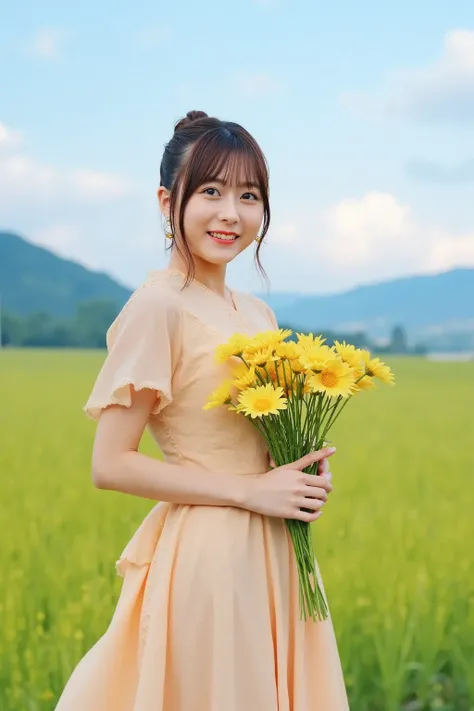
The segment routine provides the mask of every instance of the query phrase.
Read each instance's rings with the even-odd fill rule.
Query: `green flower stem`
[[[348,396],[350,397],[345,398],[345,400],[340,408],[338,412],[335,412],[335,415],[326,423],[323,436],[324,438],[330,427],[332,427],[334,423],[338,418],[343,410],[346,406],[348,402],[352,399],[353,396]]]
[[[314,621],[317,619],[322,620],[327,619],[328,615],[328,610],[326,602],[319,585],[317,576],[315,559],[313,552],[310,527],[307,523],[295,520],[288,520],[287,523],[294,548],[298,570],[299,578],[299,588],[300,612],[301,618],[305,620],[309,617]]]
[[[290,384],[288,380],[285,366],[283,366],[284,386],[287,392],[297,389],[293,396],[287,398],[287,408],[276,414],[254,418],[248,417],[250,421],[263,436],[276,466],[282,466],[290,463],[321,446],[322,438],[319,432],[329,411],[330,400],[321,393],[311,394],[307,399],[303,394],[306,375],[299,376],[292,373]],[[286,523],[294,549],[299,581],[299,602],[301,619],[324,620],[328,618],[328,609],[317,576],[310,524],[296,519],[287,519]],[[263,366],[264,374],[256,371],[258,380],[264,385],[272,382],[266,366]],[[307,473],[317,473],[318,463],[306,468]],[[302,425],[304,405],[306,409],[306,419]],[[239,356],[249,370],[251,368],[244,358]],[[277,369],[277,377],[278,387],[282,386]],[[329,421],[335,413],[335,408],[329,416]],[[328,428],[326,423],[324,435]]]

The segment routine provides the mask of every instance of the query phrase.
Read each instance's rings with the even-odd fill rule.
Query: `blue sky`
[[[187,0],[171,5],[144,0],[140,3],[81,0],[80,4],[47,1],[11,3],[2,9],[0,28],[0,225],[93,268],[107,271],[130,287],[138,284],[150,269],[166,265],[163,234],[155,197],[163,145],[171,136],[175,122],[192,108],[244,124],[259,141],[270,163],[273,222],[262,256],[274,291],[335,292],[355,285],[414,273],[435,272],[462,265],[474,266],[474,7],[470,1],[399,1],[391,7],[374,1],[329,3],[280,0],[244,0],[239,3],[198,3]],[[236,288],[257,291],[262,288],[249,250],[230,266],[228,282]]]

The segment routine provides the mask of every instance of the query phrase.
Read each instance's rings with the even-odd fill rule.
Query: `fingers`
[[[298,508],[307,509],[314,511],[320,510],[325,504],[327,500],[327,493],[325,498],[299,497],[295,500],[295,504]]]
[[[303,475],[303,480],[304,484],[310,487],[315,487],[323,489],[327,492],[331,492],[333,488],[331,480],[325,476],[322,476],[306,474],[307,475]],[[310,492],[307,493],[312,496],[314,495]]]
[[[311,486],[306,488],[303,492],[299,492],[298,495],[299,496],[306,498],[310,500],[316,499],[320,499],[324,501],[324,502],[328,500],[330,489],[319,487],[315,487]]]
[[[328,471],[329,472],[325,472],[322,476],[326,479],[332,484],[332,473]]]
[[[309,513],[305,511],[299,511],[297,515],[294,516],[295,519],[303,521],[307,523],[310,523],[317,520],[323,514],[323,510],[317,510],[319,511]]]
[[[292,464],[292,468],[302,470],[307,467],[314,463],[322,460],[329,457],[336,452],[336,447],[328,447],[317,451],[309,453]]]
[[[325,473],[329,471],[329,459],[325,458],[321,460],[320,461],[318,465],[318,473],[321,474]]]

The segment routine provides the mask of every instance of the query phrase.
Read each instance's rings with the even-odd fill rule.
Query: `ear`
[[[157,196],[160,207],[162,213],[165,218],[169,218],[170,212],[170,191],[166,188],[164,186],[160,186],[157,191]]]

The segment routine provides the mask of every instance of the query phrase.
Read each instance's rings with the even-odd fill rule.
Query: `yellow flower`
[[[254,366],[249,369],[243,364],[245,371],[238,375],[234,375],[235,379],[233,380],[233,384],[238,390],[242,390],[246,388],[250,387],[254,385],[257,378],[256,372]]]
[[[262,383],[262,378],[265,382],[269,382],[268,379],[269,377],[271,382],[277,385],[277,365],[278,361],[272,360],[266,365],[265,369],[257,367],[256,372],[260,383]]]
[[[230,359],[230,367],[233,378],[238,378],[242,376],[248,372],[248,367],[241,360],[235,359]]]
[[[267,373],[271,380],[275,386],[279,385],[283,387],[285,386],[285,377],[286,379],[286,383],[290,384],[292,379],[294,378],[293,363],[285,360],[280,360],[274,359],[274,362],[269,362],[266,368],[266,372],[262,370],[258,370],[263,377],[267,379]]]
[[[222,344],[217,347],[215,353],[215,361],[218,363],[223,363],[230,359],[233,356],[241,356],[249,339],[246,334],[236,333],[229,339],[227,343]]]
[[[248,363],[256,367],[264,368],[267,364],[277,359],[273,354],[271,348],[267,347],[256,351],[252,354],[249,354],[246,359]]]
[[[288,329],[278,329],[276,330],[269,330],[256,334],[252,339],[248,339],[245,347],[244,356],[246,359],[257,351],[269,349],[273,352],[284,340],[292,334],[292,331]]]
[[[377,357],[372,358],[370,353],[364,350],[362,352],[365,369],[367,376],[376,378],[389,385],[394,385],[394,375],[390,368]]]
[[[272,414],[278,414],[280,410],[287,408],[287,401],[283,394],[283,389],[280,387],[275,388],[270,384],[248,389],[240,393],[238,397],[239,403],[237,409],[244,414],[253,418],[265,416]]]
[[[203,406],[202,410],[209,410],[213,408],[218,407],[225,404],[230,404],[232,400],[231,392],[232,380],[227,380],[216,389],[215,389],[208,399],[207,403]]]
[[[316,345],[310,348],[302,350],[298,360],[306,371],[319,372],[325,367],[327,363],[333,361],[335,357],[334,351],[329,347],[325,345]]]
[[[356,382],[361,376],[361,379],[355,384],[353,389],[354,393],[368,390],[376,387],[375,383],[373,378],[368,376],[369,375],[365,375],[362,378],[363,372],[358,372],[356,376]]]
[[[290,398],[296,395],[300,397],[303,394],[308,394],[312,392],[312,389],[309,387],[308,382],[306,377],[294,377],[292,381],[288,379],[288,386],[286,389],[284,386],[284,393],[286,397]]]
[[[287,343],[282,343],[277,345],[275,349],[275,355],[279,357],[283,361],[288,361],[294,374],[301,374],[305,369],[299,357],[302,351],[301,347],[297,344],[293,342],[289,342]]]
[[[296,375],[304,373],[306,369],[300,359],[299,358],[290,361],[290,365],[293,372]]]
[[[326,339],[321,336],[315,336],[312,334],[297,333],[297,343],[304,349],[310,349],[321,346],[325,343]]]
[[[334,348],[336,352],[343,361],[347,363],[356,371],[360,369],[363,361],[363,350],[355,348],[353,344],[347,344],[344,340],[342,343],[336,340],[334,342]]]
[[[345,363],[338,358],[333,358],[333,360],[327,362],[321,371],[308,377],[308,381],[311,387],[314,392],[323,392],[333,397],[338,396],[348,397],[351,393],[354,385],[354,375],[353,371],[347,363]]]
[[[284,342],[278,343],[275,347],[275,355],[282,359],[291,360],[296,360],[299,356],[300,350],[295,342]]]
[[[276,338],[278,343],[279,342],[283,341],[287,338],[293,334],[292,330],[288,329],[279,329],[274,332],[275,336],[275,340]]]

